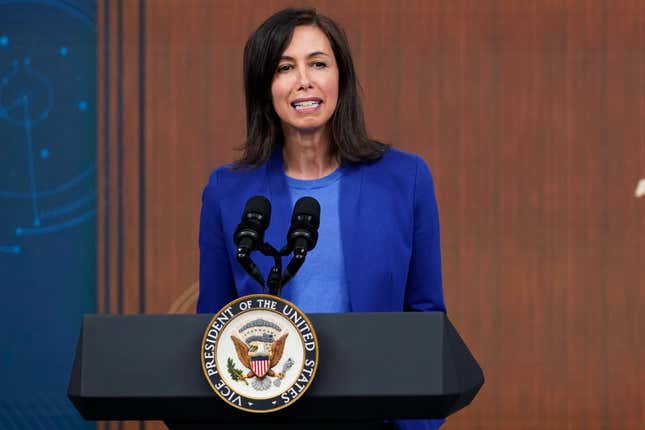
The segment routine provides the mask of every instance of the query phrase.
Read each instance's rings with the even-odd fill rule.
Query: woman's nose
[[[305,68],[304,70],[300,70],[299,75],[299,85],[301,89],[308,88],[312,87],[311,86],[311,80]]]

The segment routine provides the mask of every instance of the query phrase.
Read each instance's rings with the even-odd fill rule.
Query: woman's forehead
[[[333,55],[330,42],[324,32],[318,26],[297,26],[294,30],[292,37],[282,56],[284,58],[308,57],[318,55]]]

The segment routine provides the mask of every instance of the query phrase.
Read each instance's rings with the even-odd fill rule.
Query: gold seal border
[[[304,343],[304,338],[295,325],[288,319],[275,310],[263,308],[252,308],[238,313],[231,319],[236,319],[240,316],[253,312],[260,312],[264,311],[270,313],[276,314],[278,319],[291,325],[295,330],[301,340],[301,346],[303,353],[303,358],[306,358],[307,352]],[[235,390],[228,384],[225,384],[237,394],[246,398],[258,401],[263,401],[268,399],[258,397],[244,396]],[[218,363],[218,360],[215,360],[215,365],[219,374],[222,375],[223,373]],[[225,330],[232,321],[229,321],[222,326],[221,333]],[[304,360],[299,369],[298,375],[302,374],[302,370],[304,369]],[[301,313],[299,314],[303,315],[301,311],[297,308],[293,308]],[[219,338],[214,346],[216,347],[219,342]],[[207,334],[212,324],[211,324],[206,332]],[[311,325],[309,322],[309,326],[311,329]],[[220,379],[224,381],[224,377]]]
[[[297,306],[291,302],[280,297],[267,294],[253,294],[240,297],[226,304],[211,318],[203,336],[199,352],[202,371],[209,385],[218,396],[228,404],[240,410],[253,413],[271,413],[289,407],[302,397],[308,390],[314,381],[317,371],[319,360],[319,346],[317,334],[313,325],[305,313]],[[315,365],[308,384],[299,394],[287,403],[272,409],[262,410],[258,410],[242,407],[230,401],[217,390],[208,376],[205,366],[205,361],[203,355],[207,334],[213,323],[222,312],[225,309],[233,306],[239,302],[257,298],[276,300],[288,305],[298,311],[308,324],[313,335],[316,348],[315,351]],[[270,311],[279,314],[279,313],[270,309],[262,308],[255,308],[244,311],[238,313],[225,324],[221,327],[220,334],[237,316],[251,311],[260,310]],[[304,347],[305,342],[301,332],[290,319],[284,318],[296,329]],[[245,399],[247,398],[228,385],[220,375],[221,379],[229,389]],[[220,339],[218,334],[218,338],[214,346],[214,353],[217,354],[217,349]],[[276,397],[279,397],[293,387],[292,385]],[[215,363],[219,373],[219,367],[217,367],[217,355],[215,355]],[[304,367],[304,360],[300,372],[301,374]],[[304,358],[306,360],[306,350]]]

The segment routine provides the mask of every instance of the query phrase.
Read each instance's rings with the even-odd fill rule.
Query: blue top
[[[306,313],[351,312],[348,287],[346,280],[340,227],[339,206],[340,185],[344,169],[340,167],[332,173],[322,178],[313,180],[302,180],[286,177],[287,184],[291,197],[292,206],[301,197],[309,196],[315,198],[321,206],[320,224],[318,232],[318,240],[315,248],[308,252],[305,262],[298,272],[283,289],[282,296],[295,303]]]

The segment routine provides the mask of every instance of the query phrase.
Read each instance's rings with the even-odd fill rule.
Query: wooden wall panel
[[[616,13],[607,18],[607,65],[608,71],[607,94],[608,118],[606,127],[607,147],[607,238],[606,319],[608,335],[607,343],[608,413],[610,423],[624,423],[625,428],[638,428],[645,422],[644,396],[642,388],[645,381],[643,362],[645,358],[645,338],[639,333],[645,325],[643,314],[645,307],[645,198],[635,198],[635,183],[645,176],[645,29],[645,8],[641,6],[636,11],[638,2],[617,5]],[[622,192],[631,189],[632,194]]]
[[[145,285],[145,236],[141,226],[145,223],[142,197],[145,183],[142,154],[144,146],[142,128],[145,124],[140,115],[142,103],[140,90],[141,86],[142,30],[141,22],[142,2],[120,1],[101,2],[97,7],[98,39],[98,141],[97,159],[98,217],[97,247],[98,251],[97,308],[101,313],[122,314],[134,314],[146,312],[144,289]],[[102,430],[135,430],[144,428],[144,422],[101,422],[97,427]]]
[[[106,114],[99,117],[106,209],[99,217],[99,282],[105,312],[192,312],[198,269],[197,233],[201,191],[212,168],[233,159],[245,133],[241,73],[242,48],[249,34],[272,12],[288,5],[314,5],[338,20],[348,32],[361,82],[368,127],[375,137],[422,155],[433,169],[440,207],[445,293],[450,316],[485,371],[487,381],[474,404],[450,418],[445,428],[492,429],[638,429],[645,420],[641,388],[645,381],[640,363],[645,355],[645,343],[637,331],[642,326],[645,247],[645,198],[635,198],[634,189],[645,172],[645,4],[639,1],[581,0],[530,2],[503,0],[310,1],[161,0],[133,2],[99,2],[102,30],[100,92]]]
[[[140,313],[145,311],[142,290],[139,286],[143,278],[141,273],[144,245],[141,241],[143,179],[142,181],[141,132],[143,124],[140,118],[140,37],[139,4],[135,2],[104,2],[99,9],[99,22],[103,25],[100,30],[98,62],[99,66],[99,125],[98,147],[99,235],[98,309],[106,313]]]

